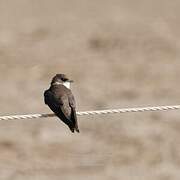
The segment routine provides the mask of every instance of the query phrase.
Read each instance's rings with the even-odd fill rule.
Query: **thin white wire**
[[[77,112],[77,114],[78,116],[91,115],[110,114],[113,113],[119,113],[136,112],[153,111],[158,111],[175,110],[180,109],[180,105],[173,105],[171,106],[157,106],[147,107],[129,108],[113,109],[103,110],[89,111],[85,111]],[[56,115],[54,114],[29,114],[25,115],[14,115],[4,116],[0,116],[0,120],[8,120],[21,119],[25,119],[42,118],[53,117]]]

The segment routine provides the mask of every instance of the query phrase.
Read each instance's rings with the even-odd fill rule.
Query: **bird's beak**
[[[71,80],[68,80],[68,82],[73,83],[75,81]]]

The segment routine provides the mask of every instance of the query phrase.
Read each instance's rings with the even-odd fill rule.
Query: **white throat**
[[[70,89],[70,87],[71,83],[67,81],[68,82],[63,82],[63,84],[66,88]]]
[[[67,88],[70,89],[70,85],[71,83],[67,81],[68,82],[56,82],[52,84],[55,85],[63,85]]]

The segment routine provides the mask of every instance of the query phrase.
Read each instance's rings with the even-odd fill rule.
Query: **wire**
[[[77,114],[78,116],[91,115],[111,114],[114,113],[126,113],[137,112],[154,111],[160,111],[175,110],[180,109],[180,105],[173,105],[171,106],[159,106],[145,107],[129,108],[113,109],[103,110],[89,111],[85,111],[77,112]],[[54,114],[29,114],[25,115],[14,115],[4,116],[0,116],[0,120],[8,120],[21,119],[25,119],[42,118],[53,117],[56,115]]]

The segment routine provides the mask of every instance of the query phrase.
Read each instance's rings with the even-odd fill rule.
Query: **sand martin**
[[[70,80],[69,80],[65,74],[56,74],[52,79],[51,83],[50,88],[45,91],[44,94],[44,101],[55,114],[57,116],[69,127],[72,132],[74,132],[74,130],[77,132],[79,132],[78,123],[77,121],[76,110],[75,100],[73,95],[70,89],[70,83],[74,81]]]

